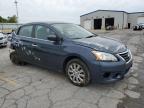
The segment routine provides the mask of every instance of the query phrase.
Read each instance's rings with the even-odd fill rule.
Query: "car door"
[[[35,42],[32,44],[35,44],[34,49],[33,47],[35,58],[35,63],[36,63],[42,66],[46,67],[50,69],[55,69],[60,67],[59,63],[60,63],[61,58],[62,54],[63,56],[62,47],[60,43],[56,43],[52,41],[49,41],[47,38],[51,35],[55,35],[55,32],[48,27],[43,25],[36,25],[35,28]]]
[[[22,60],[32,63],[33,63],[34,58],[33,53],[33,48],[32,50],[33,46],[32,48],[33,43],[32,45],[33,41],[33,25],[27,25],[20,27],[19,32],[18,30],[17,37],[18,37],[16,41],[18,41],[16,43],[18,47],[18,52]]]

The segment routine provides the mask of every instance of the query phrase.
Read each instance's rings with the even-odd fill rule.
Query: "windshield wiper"
[[[74,39],[83,39],[81,38],[71,38]]]
[[[91,36],[87,36],[86,38],[96,37],[96,35],[89,35]]]

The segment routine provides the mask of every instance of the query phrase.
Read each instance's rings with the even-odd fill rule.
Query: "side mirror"
[[[48,40],[53,41],[57,41],[58,39],[56,35],[49,35],[47,38]]]

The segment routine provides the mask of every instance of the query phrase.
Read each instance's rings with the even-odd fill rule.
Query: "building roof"
[[[140,13],[144,13],[144,12],[135,12],[129,13],[125,11],[113,10],[95,10],[97,11],[90,12],[86,14],[81,15],[80,17],[93,13],[100,11],[104,11],[115,12],[121,12],[129,14],[135,14]]]
[[[133,12],[131,13],[127,13],[130,14],[136,14],[140,13],[144,14],[144,12]]]

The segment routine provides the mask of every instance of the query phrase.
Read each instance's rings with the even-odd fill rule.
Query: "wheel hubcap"
[[[78,83],[79,84],[84,82],[85,78],[85,73],[83,69],[80,65],[76,63],[73,63],[69,65],[68,70],[68,74],[70,78],[74,83]]]

